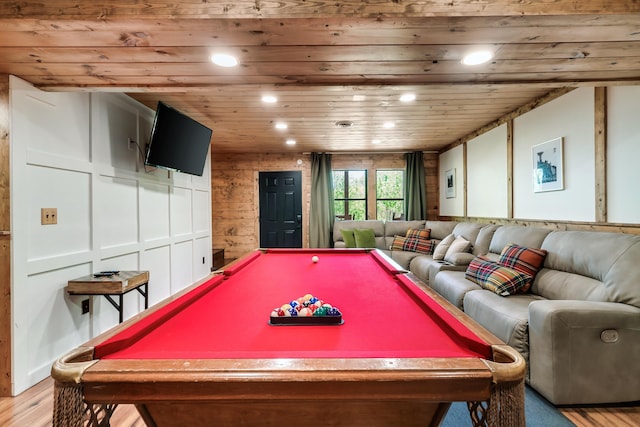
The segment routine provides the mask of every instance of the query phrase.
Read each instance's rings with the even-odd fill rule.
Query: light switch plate
[[[41,224],[44,225],[48,225],[57,224],[57,208],[42,208],[41,211]]]

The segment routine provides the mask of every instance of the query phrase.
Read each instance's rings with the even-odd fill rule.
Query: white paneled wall
[[[465,207],[464,202],[464,192],[463,187],[465,170],[463,166],[464,155],[462,145],[460,145],[444,153],[440,157],[440,215],[445,216],[463,216]],[[454,175],[455,185],[456,189],[455,193],[455,197],[447,198],[445,192],[447,186],[445,173],[450,170]]]
[[[595,222],[595,113],[594,89],[586,87],[577,89],[514,119],[513,152],[514,218],[521,219]],[[640,110],[640,86],[616,86],[607,88],[607,140],[606,161],[607,223],[640,224],[640,192],[636,188],[640,179],[640,169],[637,165],[640,154],[640,122],[637,115]],[[506,125],[503,125],[467,142],[468,203],[467,215],[473,217],[502,217],[507,215],[506,157],[507,149]],[[533,193],[533,146],[558,137],[564,138],[564,190]],[[462,215],[463,207],[453,200],[444,198],[444,174],[446,170],[464,168],[461,145],[439,155],[441,215]]]
[[[211,227],[210,158],[206,163],[204,176],[198,177],[146,167],[137,145],[141,147],[147,142],[154,112],[121,93],[53,93],[40,91],[24,81],[11,77],[11,201],[13,240],[12,269],[14,394],[19,393],[49,375],[51,365],[57,357],[118,323],[117,311],[102,297],[92,297],[89,315],[81,315],[81,301],[89,297],[69,296],[64,292],[66,281],[102,270],[150,270],[149,298],[151,306],[211,272]],[[144,309],[143,298],[135,291],[125,296],[124,309],[126,319]],[[40,208],[58,208],[58,225],[40,225]]]
[[[571,221],[595,221],[595,129],[594,121],[595,113],[594,88],[579,88],[567,94],[514,119],[514,201],[514,218]],[[559,137],[564,139],[563,156],[564,190],[533,193],[533,158],[532,147]]]
[[[474,217],[506,218],[508,214],[507,194],[508,188],[507,157],[507,125],[504,124],[467,142],[467,215]],[[493,191],[485,191],[489,188]]]
[[[640,106],[640,85],[631,87],[608,87],[608,104],[607,115],[609,119],[607,129],[607,205],[608,221],[618,223],[640,223],[640,192],[637,187],[640,182],[640,168],[638,164],[640,157],[640,122],[639,118]]]

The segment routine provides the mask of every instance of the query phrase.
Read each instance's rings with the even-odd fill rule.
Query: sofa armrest
[[[565,300],[543,300],[532,302],[529,307],[530,373],[530,383],[533,387],[554,404],[581,404],[636,401],[640,399],[640,366],[637,362],[640,352],[640,308],[629,305],[617,303]]]

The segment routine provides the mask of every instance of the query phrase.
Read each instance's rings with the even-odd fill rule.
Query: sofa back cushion
[[[545,238],[552,230],[542,228],[513,225],[506,225],[496,229],[489,247],[489,252],[500,255],[505,246],[513,243],[521,246],[533,248],[540,248]]]
[[[617,233],[582,231],[554,231],[545,238],[541,248],[549,251],[543,266],[551,272],[543,270],[539,272],[532,288],[533,292],[547,298],[562,299],[577,299],[626,303],[640,308],[640,236]]]
[[[431,238],[439,241],[443,239],[447,236],[452,233],[454,228],[458,224],[454,221],[426,221],[425,228],[429,228],[431,231]]]
[[[372,229],[375,237],[376,248],[381,249],[389,249],[385,247],[384,226],[384,222],[377,220],[346,220],[344,221],[336,221],[334,224],[333,235],[334,247],[338,248],[342,248],[346,247],[341,230]]]
[[[472,244],[471,250],[475,242],[480,231],[484,225],[479,223],[459,222],[455,226],[452,232],[455,237],[461,236]]]
[[[502,226],[498,225],[492,224],[487,224],[480,229],[477,236],[472,248],[472,254],[476,256],[486,254],[489,250],[490,243],[494,235],[496,230]]]

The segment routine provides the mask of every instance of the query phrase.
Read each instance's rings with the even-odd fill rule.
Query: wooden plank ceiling
[[[303,0],[214,2],[210,1],[127,0],[85,1],[0,1],[0,73],[14,74],[45,90],[123,91],[153,108],[160,99],[213,129],[214,152],[337,152],[437,150],[527,103],[561,87],[637,84],[640,80],[640,0],[557,0],[535,1],[495,0],[380,1],[376,0],[342,1]],[[492,60],[484,65],[466,66],[460,62],[463,55],[479,46],[495,52]],[[223,69],[209,62],[210,55],[220,51],[238,56],[240,66]],[[270,106],[260,101],[263,94],[276,95],[278,101]],[[403,93],[414,93],[417,100],[405,103],[398,98]],[[276,121],[287,122],[287,130],[275,130]],[[335,126],[337,121],[353,121],[349,128]],[[385,120],[396,123],[392,129],[382,128]],[[295,146],[284,145],[288,137],[298,141]]]

